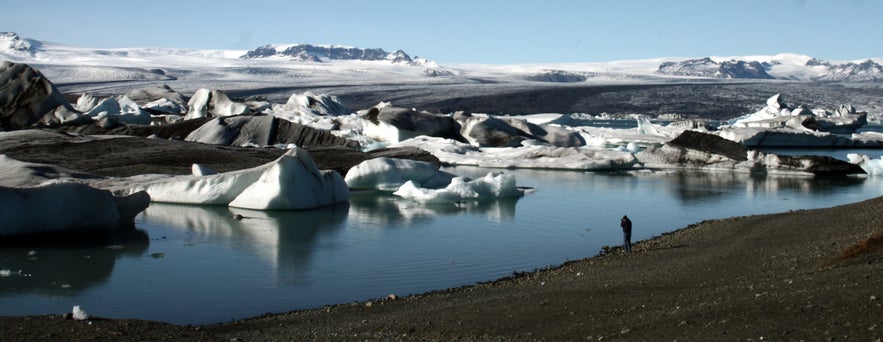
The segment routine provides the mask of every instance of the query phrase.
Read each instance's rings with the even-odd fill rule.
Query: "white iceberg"
[[[849,162],[857,165],[863,169],[868,175],[875,176],[879,176],[883,175],[883,157],[876,159],[872,159],[865,155],[851,153],[846,156]]]
[[[359,189],[370,189],[394,191],[405,183],[410,181],[423,188],[440,188],[448,185],[455,176],[449,173],[442,171],[436,166],[430,163],[418,161],[383,157],[367,160],[349,169],[345,178],[346,183],[350,188]]]
[[[194,204],[221,205],[260,210],[307,209],[319,207],[349,200],[349,191],[342,177],[336,171],[320,171],[307,151],[295,147],[273,162],[249,169],[202,176],[196,175],[209,173],[199,167],[194,167],[194,175],[181,176],[133,185],[128,192],[143,190],[147,192],[155,202]]]
[[[630,169],[636,165],[637,161],[633,154],[627,151],[619,151],[606,148],[585,146],[579,147],[557,147],[545,144],[536,145],[526,142],[520,147],[480,148],[468,144],[449,139],[422,136],[391,145],[389,147],[402,147],[407,146],[418,147],[431,153],[443,163],[453,165],[465,165],[492,168],[526,168],[549,169],[589,170]]]
[[[284,155],[262,172],[260,179],[250,185],[228,205],[232,207],[261,210],[288,210],[309,209],[349,201],[349,190],[340,174],[335,171],[320,171],[307,151],[299,148],[294,148]]]
[[[464,200],[474,200],[486,198],[509,198],[522,196],[523,192],[517,188],[514,175],[495,172],[491,172],[482,178],[474,180],[469,180],[463,177],[455,177],[448,186],[442,189],[431,189],[421,188],[412,181],[408,181],[392,194],[408,199],[423,203],[443,203],[454,202]]]
[[[116,121],[126,124],[147,125],[151,124],[151,115],[147,112],[142,110],[136,102],[124,95],[106,98],[99,102],[87,112],[84,114],[96,120],[100,120],[106,117],[114,117]],[[79,99],[77,106],[89,107],[89,103],[81,103]],[[82,97],[84,102],[88,102],[88,98]]]
[[[189,110],[184,119],[189,119],[200,118],[210,116],[231,116],[245,114],[252,111],[245,103],[235,102],[230,99],[225,93],[219,90],[211,90],[203,88],[196,91],[188,103]]]
[[[3,206],[0,210],[0,236],[9,236],[90,231],[114,230],[133,226],[135,216],[147,207],[149,200],[146,194],[137,192],[125,197],[115,197],[110,191],[98,189],[78,183],[56,182],[34,187],[13,188],[0,186],[0,202]]]

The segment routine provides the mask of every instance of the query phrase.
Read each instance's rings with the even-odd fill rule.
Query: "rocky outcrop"
[[[49,80],[37,70],[26,65],[3,61],[0,65],[0,130],[15,130],[38,126],[48,126],[89,121],[89,119],[78,113]]]

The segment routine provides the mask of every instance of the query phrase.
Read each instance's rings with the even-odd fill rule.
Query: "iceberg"
[[[464,177],[455,177],[447,187],[440,189],[428,189],[419,187],[414,181],[408,181],[392,194],[400,197],[423,203],[444,203],[465,200],[491,199],[520,197],[525,193],[517,187],[514,175],[495,172],[491,172],[481,179],[469,180]]]
[[[584,170],[632,169],[638,162],[630,151],[621,151],[600,147],[585,146],[579,147],[557,147],[543,144],[537,145],[526,141],[521,147],[480,148],[464,143],[449,139],[421,136],[390,145],[390,147],[416,147],[427,151],[437,157],[441,162],[452,165],[464,165],[494,168],[526,168],[549,169]]]
[[[111,122],[114,123],[118,122],[126,124],[147,125],[151,124],[151,115],[147,112],[142,110],[137,103],[126,96],[121,96],[105,98],[99,102],[87,112],[84,114],[98,121],[107,118],[113,117]],[[78,105],[88,106],[82,103],[78,100]]]
[[[262,171],[260,179],[250,185],[228,205],[232,207],[260,210],[288,210],[309,209],[349,201],[349,190],[340,174],[334,171],[320,171],[307,151],[299,148],[295,148]]]
[[[510,117],[497,117],[481,114],[474,114],[458,113],[453,116],[461,126],[460,134],[473,145],[483,147],[518,147],[526,140],[534,140],[560,147],[577,147],[586,145],[585,139],[577,132],[565,126],[538,124],[525,119]]]
[[[295,147],[274,161],[254,168],[223,173],[198,176],[209,172],[198,166],[194,166],[194,175],[180,176],[133,185],[127,191],[146,191],[154,202],[213,205],[227,205],[234,207],[261,210],[294,210],[315,208],[349,200],[349,191],[342,177],[336,171],[319,171],[308,151]]]
[[[883,175],[883,157],[876,159],[871,159],[869,156],[852,153],[847,155],[849,162],[857,165],[869,175],[874,176],[879,176]]]
[[[235,102],[228,97],[225,93],[219,90],[211,90],[203,88],[196,91],[187,104],[189,109],[185,119],[190,119],[214,116],[230,116],[250,113],[251,109],[245,103]]]
[[[756,113],[750,114],[731,120],[728,126],[721,127],[720,135],[728,139],[745,144],[750,147],[791,147],[795,146],[808,147],[832,147],[857,146],[868,143],[851,139],[837,135],[854,133],[858,129],[867,124],[867,112],[857,113],[852,106],[842,105],[830,115],[824,108],[811,111],[806,109],[802,106],[790,107],[783,101],[780,94],[776,94],[768,99],[765,107]]]
[[[448,185],[455,176],[449,173],[440,170],[436,165],[426,162],[402,159],[381,157],[367,160],[349,169],[344,180],[350,189],[371,189],[389,191],[393,191],[409,181],[420,187],[427,188],[441,188]]]
[[[3,205],[0,211],[0,236],[13,236],[93,231],[106,231],[134,227],[134,217],[148,206],[149,198],[145,192],[136,192],[126,197],[115,197],[110,191],[98,189],[83,184],[66,182],[56,182],[39,186],[18,188],[0,187],[0,201]]]

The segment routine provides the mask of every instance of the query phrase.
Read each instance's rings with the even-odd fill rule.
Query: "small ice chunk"
[[[72,311],[72,315],[73,319],[78,320],[85,320],[89,318],[89,316],[79,305],[75,305]]]

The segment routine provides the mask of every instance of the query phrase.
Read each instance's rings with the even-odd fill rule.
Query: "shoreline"
[[[883,196],[865,201],[834,207],[703,221],[633,244],[633,252],[627,254],[614,247],[609,253],[478,284],[412,295],[259,316],[231,322],[200,326],[181,326],[151,321],[120,319],[67,320],[58,315],[0,317],[0,334],[18,340],[80,339],[221,340],[390,340],[531,340],[614,339],[637,340],[686,339],[819,339],[880,340],[883,330],[883,248],[878,240],[864,242],[870,250],[845,259],[838,258],[847,248],[856,246],[873,234],[883,232]]]

